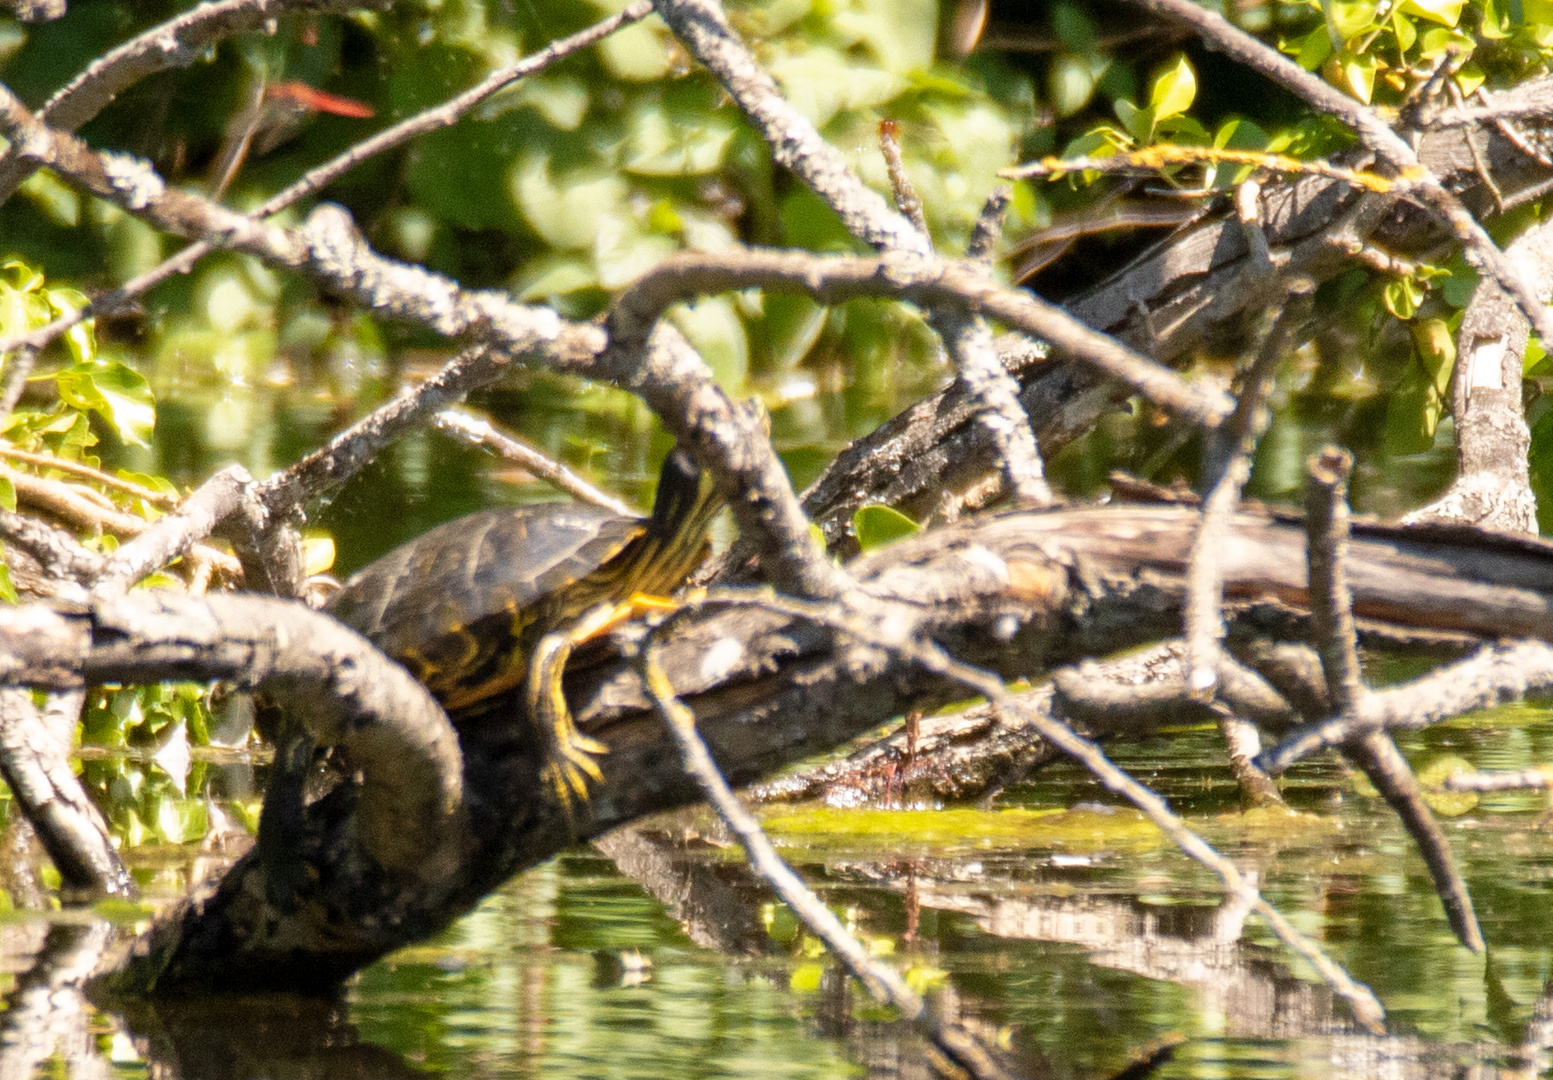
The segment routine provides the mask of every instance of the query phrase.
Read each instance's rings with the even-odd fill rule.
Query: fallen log
[[[433,882],[334,857],[352,842],[361,792],[347,781],[308,806],[300,842],[306,880],[293,910],[278,910],[267,896],[262,861],[251,854],[166,916],[112,964],[104,985],[118,990],[174,992],[216,987],[319,987],[449,923],[508,877],[565,847],[652,812],[696,800],[696,787],[680,773],[677,751],[648,703],[633,659],[605,656],[569,674],[567,689],[582,729],[611,746],[588,807],[573,820],[539,783],[535,747],[513,700],[458,729],[469,836],[463,861]],[[852,571],[873,593],[898,599],[899,633],[928,636],[959,657],[1013,679],[1177,634],[1184,567],[1197,516],[1182,507],[1112,507],[984,516],[905,540],[854,561]],[[964,697],[963,689],[836,634],[754,606],[721,607],[713,600],[676,617],[661,653],[666,670],[731,782],[748,783],[786,764],[839,744],[898,714]],[[1361,526],[1352,545],[1352,577],[1357,609],[1368,617],[1486,640],[1512,634],[1553,639],[1553,544],[1453,529]],[[1297,621],[1304,588],[1304,531],[1294,523],[1250,513],[1239,515],[1223,556],[1227,586],[1247,617],[1269,607]],[[0,629],[0,664],[22,654]],[[630,653],[639,627],[616,636],[621,652]],[[119,639],[90,648],[127,648]]]

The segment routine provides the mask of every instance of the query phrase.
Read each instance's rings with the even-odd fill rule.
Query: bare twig
[[[1220,552],[1249,474],[1258,439],[1267,426],[1265,404],[1277,367],[1293,343],[1295,334],[1308,316],[1315,288],[1308,281],[1293,283],[1283,306],[1250,367],[1244,372],[1235,411],[1226,423],[1209,435],[1203,473],[1205,492],[1201,523],[1194,537],[1186,575],[1185,630],[1188,687],[1194,695],[1208,695],[1219,680],[1219,672],[1228,662],[1221,648],[1224,631],[1222,615],[1224,580]],[[1282,801],[1272,780],[1253,763],[1261,748],[1256,727],[1226,708],[1218,717],[1233,770],[1245,796],[1258,805]]]
[[[1485,793],[1512,790],[1538,790],[1553,787],[1553,766],[1540,766],[1522,770],[1468,773],[1452,775],[1445,779],[1441,787],[1448,791]]]
[[[1000,175],[1008,179],[1037,178],[1057,179],[1074,173],[1091,172],[1107,175],[1155,174],[1167,169],[1188,165],[1212,166],[1220,164],[1243,165],[1285,174],[1319,176],[1344,182],[1360,190],[1384,194],[1406,194],[1409,184],[1370,173],[1341,167],[1319,160],[1305,160],[1267,152],[1162,143],[1103,157],[1083,156],[1068,158],[1048,156],[1037,161],[1000,171]]]
[[[802,292],[827,305],[862,296],[893,296],[927,307],[948,303],[962,304],[1052,345],[1120,381],[1161,409],[1194,422],[1214,427],[1232,412],[1233,404],[1226,394],[1189,383],[1170,369],[1083,325],[1066,313],[1026,292],[1002,288],[966,264],[887,255],[877,259],[814,255],[804,252],[751,249],[719,253],[681,253],[663,261],[618,298],[610,314],[611,335],[630,338],[652,324],[669,304],[698,295],[753,287]]]
[[[101,504],[87,494],[87,490],[58,481],[16,471],[0,465],[0,473],[11,480],[19,504],[30,506],[82,531],[93,533],[108,531],[132,536],[137,535],[149,525],[149,521]]]
[[[432,421],[439,430],[468,445],[488,449],[579,500],[607,508],[618,514],[630,516],[637,512],[622,500],[595,486],[559,462],[496,429],[488,422],[452,409],[447,409],[435,414]]]
[[[1523,641],[1486,647],[1469,659],[1443,667],[1403,686],[1368,692],[1363,706],[1357,715],[1342,715],[1297,729],[1261,755],[1258,763],[1270,773],[1281,773],[1305,757],[1375,730],[1418,730],[1462,713],[1519,700],[1530,694],[1553,689],[1553,648],[1541,641]]]
[[[997,676],[954,659],[935,645],[884,633],[888,621],[875,616],[858,618],[840,615],[830,606],[783,597],[719,590],[708,595],[703,603],[734,603],[766,607],[837,630],[871,646],[890,651],[934,674],[954,680],[987,698],[996,707],[1016,713],[1050,743],[1085,766],[1104,786],[1126,797],[1189,856],[1217,874],[1228,892],[1252,907],[1286,945],[1306,960],[1350,1007],[1359,1023],[1377,1033],[1384,1031],[1384,1010],[1369,988],[1357,982],[1267,902],[1237,868],[1188,827],[1159,796],[1109,760],[1098,745],[1076,734],[1071,728],[1039,710],[1026,709]]]
[[[1345,494],[1353,459],[1345,451],[1329,446],[1310,462],[1306,494],[1309,582],[1312,634],[1320,658],[1331,708],[1340,716],[1361,714],[1369,694],[1362,680],[1346,567],[1349,520]],[[1451,926],[1460,941],[1474,953],[1486,948],[1466,884],[1456,867],[1446,839],[1425,800],[1416,778],[1387,733],[1371,730],[1343,744],[1344,753],[1361,768],[1400,818],[1427,864]]]
[[[925,220],[919,226],[895,213],[851,172],[843,156],[819,135],[813,124],[791,107],[730,26],[717,0],[655,0],[656,9],[687,49],[715,75],[769,145],[776,160],[800,178],[837,213],[853,235],[889,253],[917,257],[936,265]],[[988,330],[976,305],[943,296],[924,303],[930,323],[942,339],[999,454],[999,462],[1016,500],[1035,505],[1048,504],[1051,497],[1028,418],[1019,400],[1017,383],[997,361]],[[899,192],[910,192],[909,183],[898,160],[891,170]],[[982,272],[975,262],[967,264],[971,274]],[[885,138],[887,163],[892,139]]]
[[[190,550],[213,532],[217,525],[236,509],[252,480],[245,468],[234,464],[219,471],[182,502],[178,510],[157,520],[111,556],[93,587],[94,595],[104,598],[121,594],[143,577]]]
[[[177,497],[120,477],[114,476],[81,463],[61,458],[27,452],[0,443],[0,457],[43,469],[51,469],[77,476],[102,486],[111,487],[132,495],[161,508],[168,509],[176,507],[180,501]]]
[[[935,1044],[974,1078],[1009,1078],[1009,1074],[968,1030],[941,1021],[895,969],[873,958],[869,952],[781,858],[759,824],[731,790],[696,729],[692,712],[679,700],[658,659],[658,644],[651,642],[643,660],[644,679],[659,712],[679,746],[684,767],[744,849],[752,868],[776,893],[876,999],[895,1007],[905,1019],[921,1026]]]
[[[104,561],[100,555],[83,546],[70,534],[28,516],[0,509],[0,538],[26,551],[55,579],[62,582],[85,582],[95,578],[100,571]]]
[[[989,266],[994,258],[997,243],[1002,231],[1007,208],[1012,197],[1012,190],[1009,185],[1000,184],[988,195],[967,242],[965,258]]]
[[[895,121],[887,119],[879,123],[879,144],[894,193],[897,208],[910,221],[920,234],[931,242],[931,236],[921,202],[907,173],[898,137],[898,129]]]
[[[1493,279],[1509,294],[1543,340],[1553,342],[1553,319],[1538,296],[1533,284],[1510,262],[1468,210],[1422,164],[1413,148],[1384,122],[1374,110],[1349,97],[1218,15],[1187,0],[1135,0],[1140,6],[1192,27],[1208,46],[1256,70],[1298,95],[1310,104],[1353,128],[1362,142],[1409,186],[1409,194],[1449,227],[1463,247],[1463,255],[1472,266]]]
[[[394,399],[333,437],[327,444],[258,485],[255,492],[267,513],[284,517],[298,511],[308,500],[318,497],[351,477],[382,450],[447,405],[455,403],[472,390],[496,380],[510,366],[507,357],[485,346],[473,346],[462,351],[432,376],[412,388],[403,389]]]
[[[5,358],[4,380],[0,387],[0,417],[9,417],[24,393],[27,380],[35,366],[42,344],[33,344],[14,339],[0,345],[0,358]]]
[[[481,83],[435,107],[416,114],[360,142],[333,159],[307,172],[303,177],[270,198],[248,216],[255,220],[266,218],[323,189],[329,183],[366,160],[401,145],[423,134],[453,125],[478,104],[518,80],[534,74],[652,12],[648,0],[636,0],[627,8],[574,35],[552,42],[543,49],[487,76]],[[190,270],[198,260],[220,246],[215,240],[198,240],[151,269],[95,299],[91,303],[36,330],[0,340],[0,353],[23,346],[40,348],[91,315],[114,310],[166,280]]]
[[[257,29],[286,12],[301,9],[343,11],[367,5],[350,0],[217,0],[197,7],[145,31],[93,61],[40,108],[38,117],[60,132],[75,132],[131,84],[167,68],[188,66],[200,59],[213,44],[230,37]],[[0,155],[0,203],[7,199],[37,166],[15,156],[13,146],[9,155]]]
[[[1367,691],[1363,684],[1352,612],[1353,603],[1346,579],[1346,550],[1349,533],[1349,516],[1346,500],[1346,487],[1353,460],[1345,450],[1328,446],[1310,460],[1307,477],[1306,504],[1307,553],[1313,642],[1321,659],[1331,709],[1340,714],[1357,711]]]

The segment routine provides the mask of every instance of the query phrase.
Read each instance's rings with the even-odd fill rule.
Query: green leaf
[[[1470,97],[1486,80],[1486,75],[1482,68],[1472,61],[1468,61],[1461,66],[1456,75],[1456,81],[1464,97]]]
[[[15,512],[17,505],[17,500],[14,482],[9,475],[0,475],[0,507],[7,511]]]
[[[1093,21],[1078,7],[1069,3],[1057,3],[1052,6],[1051,13],[1052,28],[1062,43],[1075,53],[1086,53],[1093,49],[1097,37]]]
[[[1086,59],[1069,54],[1061,54],[1054,60],[1048,75],[1048,94],[1054,110],[1060,118],[1070,116],[1082,110],[1093,97],[1097,82],[1090,63]]]
[[[1323,0],[1322,6],[1329,26],[1340,42],[1346,42],[1372,29],[1377,11],[1377,4],[1372,0]]]
[[[862,551],[868,551],[920,531],[920,525],[895,509],[881,505],[869,505],[858,509],[853,515],[852,528]]]
[[[1329,59],[1323,69],[1328,81],[1345,90],[1354,97],[1367,104],[1371,101],[1378,62],[1372,53],[1356,54],[1346,49],[1341,53]]]
[[[749,363],[749,344],[743,321],[726,297],[710,297],[699,301],[677,305],[669,311],[669,320],[681,330],[711,368],[719,383],[731,393],[740,393],[748,373]]]
[[[800,993],[815,993],[819,991],[825,971],[825,964],[815,961],[808,961],[797,965],[790,976],[789,983],[789,990]]]
[[[1457,348],[1454,336],[1445,320],[1440,318],[1431,318],[1416,324],[1413,329],[1413,336],[1419,359],[1430,378],[1434,391],[1442,400],[1449,394],[1451,377],[1457,357]]]
[[[1196,74],[1184,54],[1177,54],[1173,62],[1153,82],[1150,93],[1150,105],[1157,120],[1181,114],[1189,109],[1195,97],[1197,86]]]
[[[666,76],[672,68],[671,57],[661,37],[661,31],[647,23],[636,23],[619,29],[600,42],[597,48],[605,67],[615,78],[630,82],[647,82],[659,80]]]
[[[1147,144],[1152,141],[1156,118],[1153,108],[1141,109],[1125,99],[1118,99],[1115,104],[1116,114],[1133,140],[1140,144]]]
[[[1537,339],[1532,338],[1527,344],[1523,359],[1523,376],[1540,376],[1553,374],[1553,364],[1546,363],[1548,356],[1545,350]]]
[[[1393,456],[1403,456],[1425,452],[1433,446],[1436,429],[1444,408],[1444,399],[1432,380],[1420,366],[1415,366],[1409,376],[1388,400],[1383,442],[1386,452]]]
[[[628,185],[616,175],[600,170],[577,170],[558,180],[552,177],[549,157],[535,154],[514,166],[508,177],[509,187],[525,219],[547,244],[561,250],[587,249],[595,243],[604,217],[616,212],[628,193]]]
[[[1280,47],[1281,51],[1293,56],[1296,63],[1307,70],[1313,71],[1320,68],[1333,51],[1331,36],[1324,24],[1306,34],[1281,42]]]
[[[1401,13],[1416,16],[1449,27],[1455,27],[1458,23],[1465,5],[1465,0],[1402,0],[1396,10]]]
[[[158,837],[168,843],[180,844],[194,841],[202,838],[208,825],[208,814],[204,800],[196,798],[167,798],[160,799],[155,816],[155,831]]]
[[[625,145],[624,169],[641,175],[662,177],[689,176],[711,173],[721,167],[727,149],[735,133],[734,128],[714,115],[679,113],[672,115],[662,105],[648,104],[634,112]]]
[[[1409,277],[1395,279],[1387,283],[1383,291],[1383,302],[1387,310],[1398,319],[1407,320],[1412,319],[1424,297],[1425,289],[1421,283]]]
[[[124,441],[148,448],[155,423],[154,397],[147,382],[140,374],[121,362],[106,363],[77,364],[58,373],[56,383],[61,399],[76,409],[98,413]]]
[[[20,259],[9,259],[0,264],[0,282],[20,292],[30,292],[38,290],[43,285],[44,277],[42,273],[32,268]]]
[[[1405,52],[1411,48],[1417,38],[1417,31],[1412,22],[1397,11],[1392,17],[1392,26],[1400,51]]]
[[[11,604],[19,604],[19,597],[10,576],[8,565],[0,561],[0,598]]]

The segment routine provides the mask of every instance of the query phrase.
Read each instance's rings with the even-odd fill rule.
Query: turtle
[[[523,686],[528,718],[539,741],[543,775],[570,814],[571,795],[587,802],[587,779],[603,780],[596,758],[608,751],[604,744],[577,732],[560,685],[572,648],[645,607],[662,606],[707,553],[707,529],[723,502],[687,453],[676,447],[663,462],[653,511],[649,517],[627,516],[590,503],[556,502],[484,510],[439,526],[383,556],[352,576],[324,608],[412,672],[435,696],[455,723],[483,712],[493,700]]]

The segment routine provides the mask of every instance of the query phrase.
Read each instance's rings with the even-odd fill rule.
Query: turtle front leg
[[[543,756],[542,777],[552,785],[561,804],[570,816],[573,795],[585,806],[589,800],[587,781],[602,782],[604,777],[596,759],[609,752],[607,744],[578,732],[563,693],[562,679],[566,665],[574,648],[643,613],[671,610],[677,606],[671,599],[639,593],[620,603],[608,602],[595,606],[569,628],[544,635],[532,654],[526,690],[528,713],[541,744]]]
[[[574,648],[618,622],[617,605],[609,604],[595,608],[570,628],[547,634],[540,640],[531,657],[526,693],[528,715],[540,742],[542,761],[541,778],[550,783],[563,807],[570,817],[573,795],[585,805],[589,802],[587,779],[602,783],[604,777],[596,759],[609,751],[606,744],[582,734],[576,727],[563,691],[564,670]]]

